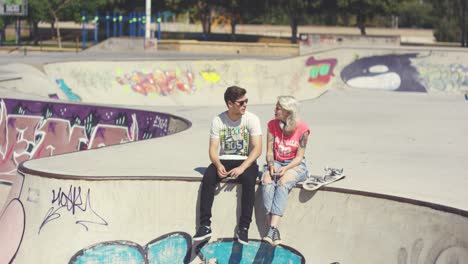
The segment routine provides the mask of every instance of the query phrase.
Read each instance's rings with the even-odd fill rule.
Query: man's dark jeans
[[[239,227],[248,229],[252,220],[252,216],[255,197],[255,185],[258,174],[258,165],[254,163],[243,172],[235,181],[242,184],[241,211],[241,215],[239,221]],[[211,226],[212,208],[216,186],[222,179],[217,174],[217,168],[211,163],[205,172],[202,182],[200,206],[200,225]],[[221,162],[227,171],[228,171],[241,165],[244,160],[221,160]]]

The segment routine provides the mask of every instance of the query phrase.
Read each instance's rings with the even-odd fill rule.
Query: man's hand
[[[229,175],[229,171],[228,173],[225,168],[221,163],[217,168],[217,173],[220,178],[224,178],[228,176]]]
[[[238,178],[240,175],[244,173],[245,169],[243,166],[240,166],[235,168],[230,171],[229,170],[229,175],[234,178]]]

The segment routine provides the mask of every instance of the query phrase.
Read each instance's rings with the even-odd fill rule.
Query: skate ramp
[[[462,263],[467,259],[467,200],[461,163],[465,150],[454,145],[447,144],[446,140],[456,140],[460,145],[467,141],[462,134],[455,133],[457,127],[464,132],[461,121],[466,114],[464,103],[455,97],[429,97],[422,93],[366,92],[359,90],[350,92],[331,91],[318,100],[306,101],[302,104],[304,117],[314,128],[315,141],[307,150],[308,165],[314,173],[325,164],[340,164],[346,169],[347,177],[328,188],[309,193],[297,187],[290,195],[288,207],[280,228],[284,246],[275,249],[259,241],[266,232],[261,194],[257,188],[254,217],[249,234],[253,244],[245,248],[232,241],[239,212],[238,204],[241,188],[233,184],[221,184],[213,208],[213,243],[202,245],[191,241],[197,222],[197,210],[202,172],[209,163],[206,153],[209,122],[208,114],[218,109],[197,107],[173,109],[176,113],[183,111],[194,124],[191,129],[172,136],[28,161],[19,170],[23,182],[16,198],[24,207],[24,215],[15,205],[15,223],[24,218],[26,226],[15,229],[19,235],[24,230],[23,239],[10,247],[19,249],[13,263],[28,263],[36,253],[54,249],[47,257],[60,263],[84,260],[106,262],[105,256],[112,256],[127,246],[132,260],[145,259],[152,249],[169,258],[189,259],[191,263],[201,263],[200,258],[217,259],[222,263],[244,259],[248,264],[257,259],[260,263],[281,263],[285,256],[297,263],[450,263],[456,260]],[[252,112],[259,113],[262,121],[272,114],[273,105],[248,107]],[[446,120],[444,109],[452,107],[451,120]],[[434,123],[441,124],[440,130],[428,132]],[[427,152],[427,144],[438,149],[437,153]],[[97,253],[97,260],[92,258],[91,252]],[[412,143],[408,142],[408,135],[413,136]],[[441,177],[455,184],[440,181]]]
[[[234,184],[222,183],[213,208],[213,226],[214,236],[208,244],[191,243],[190,235],[195,229],[200,183],[200,177],[119,177],[105,176],[91,181],[84,177],[55,174],[41,175],[22,166],[19,170],[24,180],[18,199],[24,207],[24,216],[18,207],[7,207],[4,215],[12,216],[5,221],[25,220],[25,227],[3,221],[2,226],[14,227],[12,233],[24,233],[14,263],[83,263],[113,263],[110,256],[126,253],[126,263],[160,263],[152,261],[139,261],[149,255],[155,255],[152,259],[173,260],[191,260],[183,263],[200,263],[201,259],[217,259],[219,263],[230,263],[229,259],[243,260],[237,263],[282,263],[286,256],[289,263],[452,263],[461,263],[468,258],[468,223],[466,212],[422,202],[342,189],[327,188],[314,192],[307,192],[297,187],[290,193],[288,209],[281,226],[283,245],[275,248],[259,240],[265,232],[260,190],[257,190],[254,218],[249,234],[251,241],[247,247],[232,241],[239,211],[237,207],[241,188]],[[1,244],[14,249],[13,244],[19,240],[10,240]],[[123,245],[130,245],[143,250],[132,253],[134,248],[121,249]]]
[[[304,100],[317,98],[329,89],[339,89],[350,88],[370,90],[416,92],[435,94],[463,94],[468,92],[468,66],[465,62],[468,56],[463,49],[417,48],[342,47],[318,51],[313,54],[284,59],[186,60],[140,61],[91,61],[50,63],[43,66],[47,77],[53,82],[61,81],[67,92],[66,96],[61,95],[60,99],[80,98],[80,101],[90,103],[107,103],[129,105],[180,106],[205,106],[224,105],[223,100],[207,100],[207,98],[221,98],[226,87],[236,84],[249,90],[249,103],[254,104],[273,104],[279,94],[289,94]]]
[[[17,166],[23,161],[102,147],[116,144],[120,144],[170,135],[188,129],[191,124],[188,120],[169,114],[151,111],[80,104],[62,103],[55,101],[43,101],[20,99],[0,98],[0,152],[1,156],[0,171],[0,181],[12,181],[16,174]]]

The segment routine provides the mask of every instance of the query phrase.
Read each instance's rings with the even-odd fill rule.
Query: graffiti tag
[[[306,62],[306,66],[310,66],[308,82],[312,84],[315,87],[320,88],[329,83],[331,77],[334,76],[333,71],[337,63],[337,59],[316,60],[312,55]]]
[[[98,220],[89,220],[84,218],[75,221],[76,224],[82,225],[87,232],[89,224],[102,225],[106,226],[108,225],[107,221],[96,212],[92,207],[91,202],[90,190],[89,187],[84,198],[81,187],[77,187],[70,185],[67,193],[60,188],[57,190],[52,190],[52,200],[51,202],[53,206],[47,211],[45,216],[39,228],[39,234],[44,226],[52,221],[59,219],[61,216],[61,212],[65,210],[73,215],[77,215],[80,213],[90,212],[91,215],[90,218],[94,218]]]

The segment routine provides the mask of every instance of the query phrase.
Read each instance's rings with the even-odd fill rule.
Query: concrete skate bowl
[[[6,98],[0,98],[0,151],[1,155],[0,170],[0,205],[4,202],[11,184],[15,180],[17,165],[26,160],[41,158],[73,152],[86,150],[166,136],[188,129],[192,125],[189,121],[183,118],[164,113],[125,108],[67,103],[60,103],[56,101],[43,101]]]
[[[247,88],[249,92],[249,104],[273,104],[279,94],[289,94],[304,100],[316,98],[329,89],[344,89],[348,88],[445,94],[468,94],[468,55],[463,49],[418,48],[341,47],[319,51],[314,54],[278,60],[258,59],[204,60],[127,61],[90,61],[50,63],[43,66],[48,79],[60,84],[59,98],[67,100],[77,100],[90,103],[107,103],[128,105],[189,106],[201,105],[207,106],[224,104],[222,100],[205,100],[209,98],[222,98],[225,88],[234,84]]]
[[[48,78],[63,83],[65,93],[60,93],[61,98],[70,100],[79,97],[81,102],[100,103],[108,103],[128,105],[187,106],[203,106],[224,105],[223,94],[227,86],[237,85],[248,89],[249,103],[254,104],[273,103],[279,94],[290,94],[303,99],[312,99],[318,97],[327,90],[326,86],[332,79],[334,63],[330,68],[327,61],[326,69],[321,72],[320,80],[316,83],[309,79],[309,72],[313,65],[307,65],[307,56],[280,60],[256,59],[217,60],[182,60],[150,61],[96,61],[50,63],[43,66]],[[220,100],[209,100],[212,98],[220,98]]]
[[[239,212],[234,213],[241,188],[232,183],[223,183],[214,203],[213,212],[213,224],[214,236],[209,243],[193,243],[191,236],[195,229],[200,183],[200,177],[118,177],[114,176],[92,177],[45,173],[29,169],[26,163],[19,168],[18,181],[12,198],[2,213],[0,238],[2,246],[0,257],[2,263],[95,263],[199,263],[203,260],[217,259],[217,263],[454,263],[465,263],[468,259],[468,212],[439,205],[402,198],[335,188],[324,188],[313,193],[295,187],[290,195],[288,209],[281,226],[283,246],[273,247],[261,241],[261,237],[266,231],[260,191],[257,190],[254,218],[249,233],[250,243],[246,247],[232,240]]]

